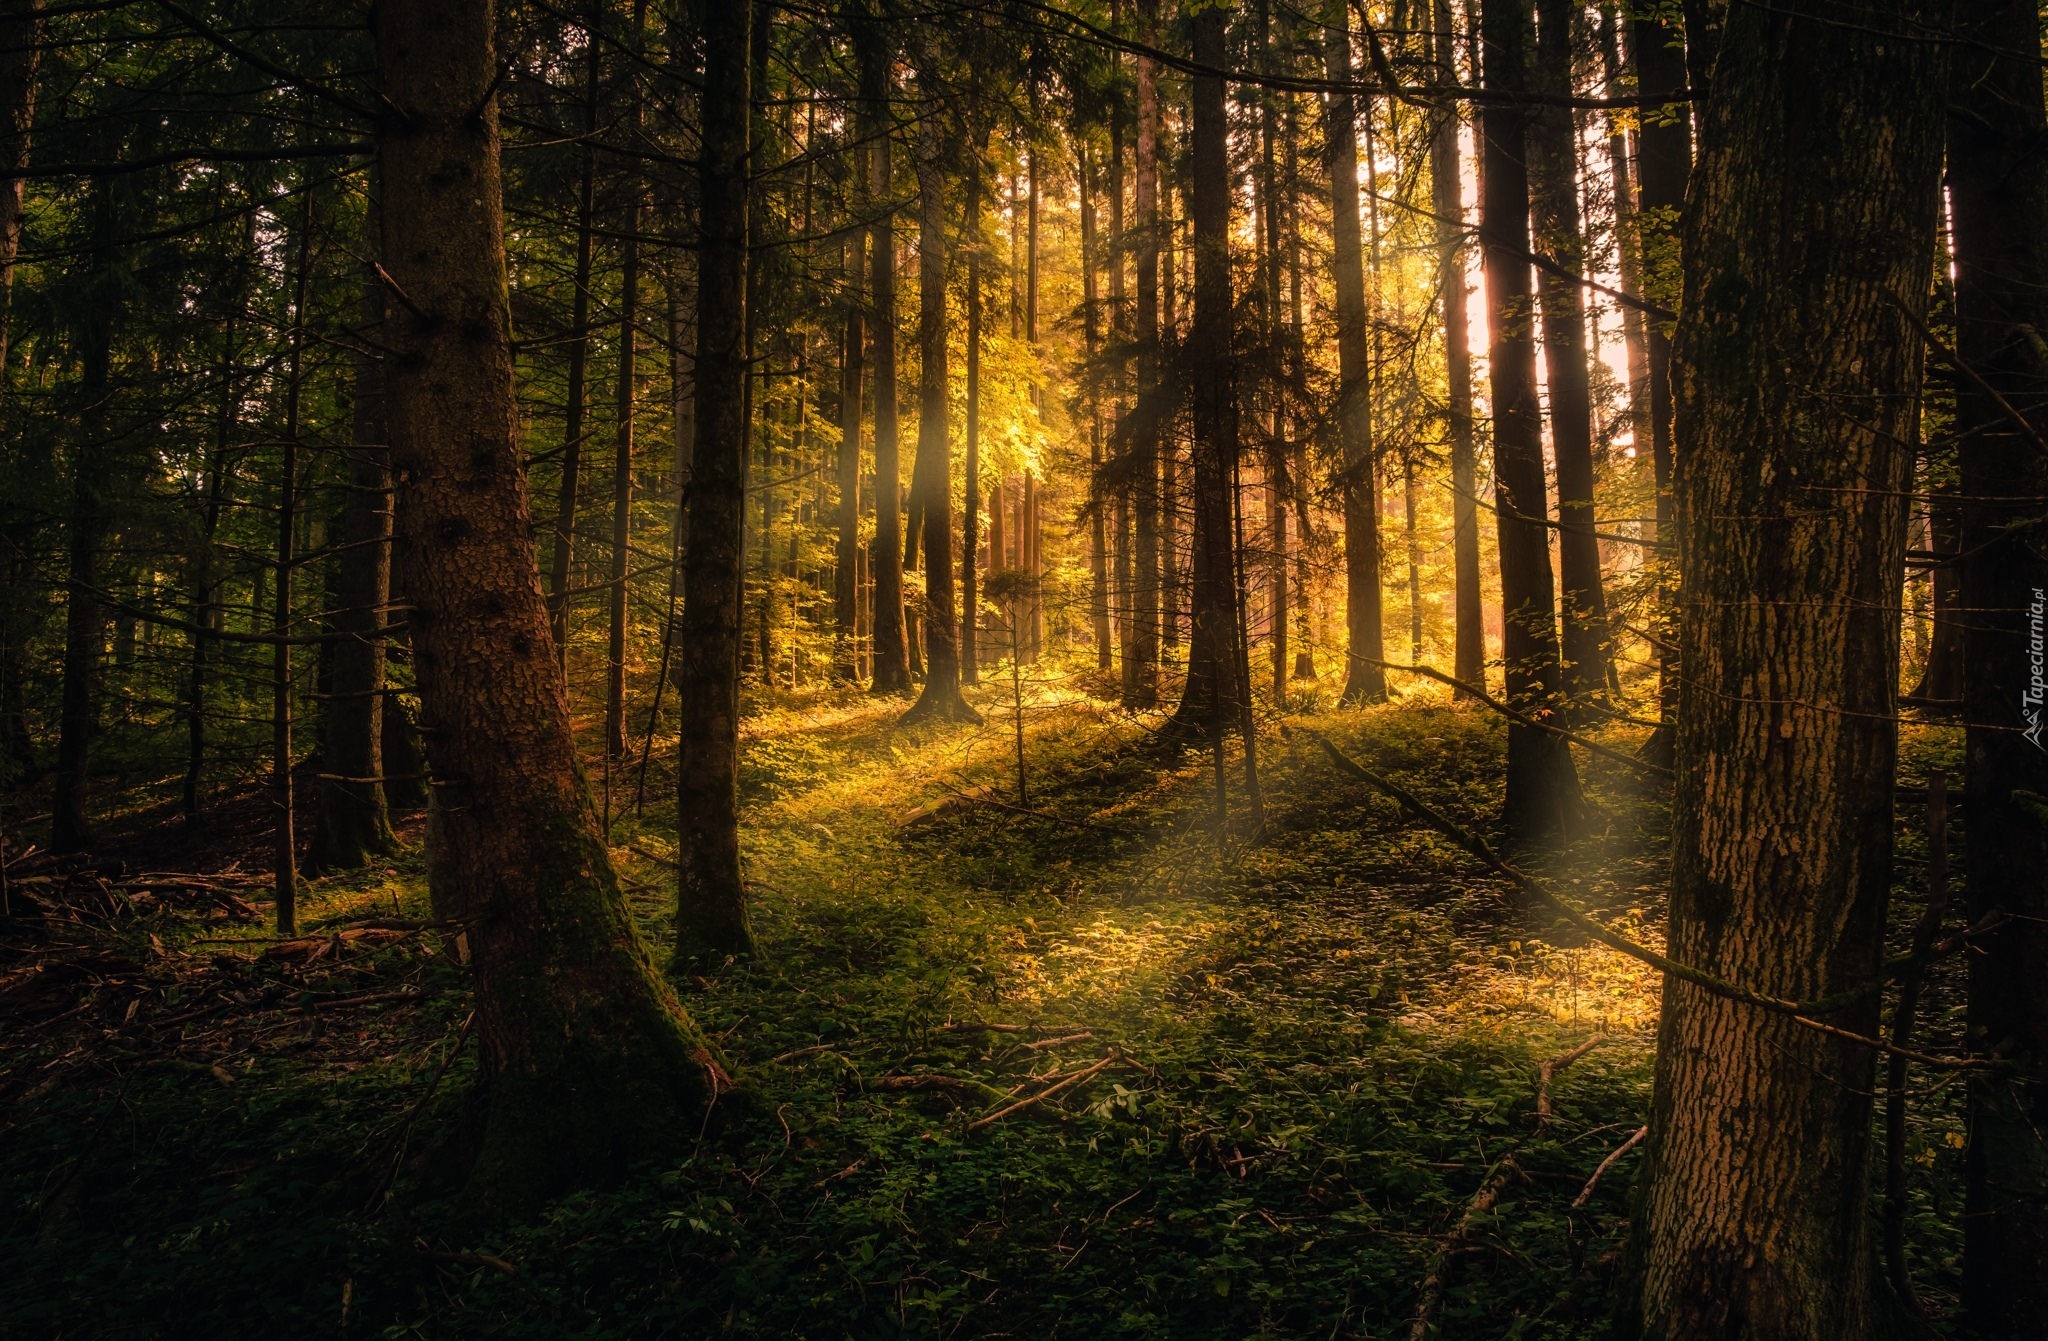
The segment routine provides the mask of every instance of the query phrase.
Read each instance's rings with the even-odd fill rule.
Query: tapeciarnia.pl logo
[[[2048,679],[2044,679],[2044,661],[2048,661],[2048,651],[2044,651],[2044,613],[2048,613],[2048,592],[2036,587],[2032,593],[2033,599],[2029,609],[2029,642],[2030,682],[2022,697],[2023,714],[2026,720],[2025,738],[2039,748],[2048,750],[2042,741],[2043,721],[2042,710],[2044,697],[2048,697]]]

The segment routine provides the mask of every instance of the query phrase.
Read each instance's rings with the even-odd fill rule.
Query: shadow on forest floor
[[[1219,837],[1209,756],[1165,752],[1150,726],[1052,682],[1028,705],[1027,802],[1018,805],[1008,710],[989,687],[980,728],[888,729],[903,705],[848,696],[787,705],[750,719],[743,784],[762,959],[686,984],[686,1004],[727,1051],[756,1100],[702,1140],[691,1160],[482,1242],[450,1237],[443,1208],[418,1194],[424,1156],[461,1113],[467,987],[428,915],[417,859],[313,888],[310,936],[279,945],[206,890],[167,891],[116,917],[8,925],[0,990],[0,1191],[10,1208],[0,1258],[0,1336],[1018,1336],[1324,1337],[1405,1335],[1421,1309],[1451,1338],[1604,1336],[1634,1154],[1587,1182],[1646,1116],[1656,986],[1648,973],[1606,949],[1552,945],[1495,878],[1385,800],[1339,775],[1304,742],[1263,737],[1264,826],[1254,833],[1232,749],[1233,829]],[[1491,719],[1421,694],[1395,707],[1295,714],[1478,828],[1497,809],[1502,737]],[[1548,864],[1611,922],[1652,941],[1662,920],[1662,809],[1595,760],[1587,769],[1601,830]],[[614,849],[647,934],[664,939],[669,906],[663,806],[613,818]],[[1539,1119],[1540,1067],[1600,1037],[1556,1078]],[[1923,1257],[1954,1257],[1926,1228]],[[646,796],[671,794],[657,762]]]

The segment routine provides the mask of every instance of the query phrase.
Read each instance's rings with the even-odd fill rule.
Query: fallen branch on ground
[[[1419,1289],[1417,1307],[1410,1334],[1412,1341],[1426,1341],[1438,1311],[1454,1257],[1470,1236],[1475,1220],[1490,1213],[1510,1181],[1522,1173],[1511,1155],[1499,1162],[1470,1201],[1456,1226],[1440,1243],[1432,1259],[1430,1269]]]
[[[1583,1043],[1560,1056],[1542,1063],[1539,1074],[1539,1087],[1537,1099],[1537,1116],[1539,1129],[1546,1127],[1552,1115],[1551,1098],[1551,1084],[1556,1075],[1587,1054],[1605,1038],[1605,1034],[1595,1033]]]
[[[1595,1170],[1571,1205],[1571,1209],[1580,1209],[1589,1201],[1602,1177],[1610,1167],[1647,1137],[1649,1127],[1642,1126],[1619,1147],[1608,1155]]]
[[[1117,1060],[1117,1055],[1113,1052],[1094,1064],[1053,1083],[1035,1094],[1019,1100],[969,1123],[967,1128],[970,1132],[983,1128],[1012,1114],[1040,1103],[1096,1075]]]

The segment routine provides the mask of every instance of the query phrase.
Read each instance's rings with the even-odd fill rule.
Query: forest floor
[[[686,1006],[722,1044],[747,1090],[705,1129],[688,1161],[508,1230],[465,1229],[444,1198],[438,1152],[460,1126],[472,1058],[457,947],[431,924],[417,851],[367,875],[313,882],[304,938],[266,937],[259,880],[151,883],[127,869],[15,879],[0,944],[0,1337],[1381,1337],[1410,1334],[1420,1313],[1445,1337],[1601,1337],[1611,1313],[1635,1151],[1612,1161],[1647,1117],[1657,983],[1637,962],[1562,934],[1459,848],[1335,768],[1303,730],[1315,730],[1478,829],[1497,811],[1503,735],[1490,715],[1421,693],[1397,705],[1341,713],[1307,693],[1261,733],[1262,824],[1253,821],[1236,750],[1227,759],[1233,823],[1219,835],[1210,756],[1165,751],[1145,719],[1112,710],[1077,677],[1028,687],[1025,800],[1019,803],[1009,703],[997,685],[974,692],[985,726],[893,730],[902,706],[848,694],[778,703],[749,719],[743,787],[760,959],[682,984]],[[1664,805],[1622,767],[1585,760],[1594,831],[1541,864],[1608,922],[1654,945],[1663,914]],[[1913,1256],[1935,1305],[1953,1285],[1954,1096],[1916,1109]],[[637,815],[623,775],[606,786],[616,855],[649,938],[668,939],[667,780],[657,764]],[[1940,758],[1953,743],[1934,731],[1908,739],[1913,758]]]

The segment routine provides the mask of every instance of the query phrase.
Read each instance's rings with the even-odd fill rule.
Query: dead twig
[[[1539,1073],[1539,1085],[1536,1108],[1539,1129],[1547,1126],[1552,1115],[1551,1096],[1551,1085],[1556,1075],[1587,1054],[1605,1038],[1604,1034],[1596,1033],[1581,1044],[1558,1057],[1542,1063]]]
[[[1117,1054],[1113,1052],[1096,1063],[1055,1082],[1034,1094],[970,1122],[967,1128],[970,1132],[984,1128],[1012,1114],[1043,1102],[1071,1088],[1101,1072],[1117,1060]]]
[[[1521,1175],[1521,1171],[1511,1155],[1498,1162],[1472,1198],[1453,1230],[1440,1241],[1429,1271],[1419,1288],[1417,1307],[1410,1334],[1411,1341],[1426,1341],[1441,1304],[1443,1292],[1448,1283],[1451,1265],[1470,1237],[1475,1221],[1491,1212],[1511,1180]]]
[[[1620,1146],[1608,1155],[1595,1170],[1571,1205],[1571,1209],[1580,1209],[1588,1202],[1594,1193],[1601,1178],[1617,1161],[1646,1139],[1649,1129],[1646,1125],[1641,1127]]]

